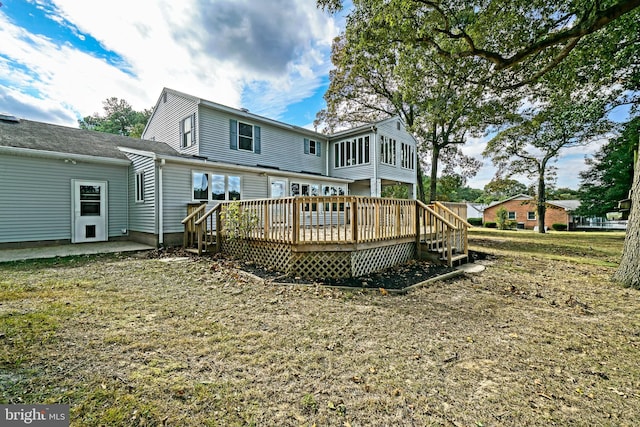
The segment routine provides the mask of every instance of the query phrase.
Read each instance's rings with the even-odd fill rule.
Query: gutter
[[[124,166],[128,166],[132,163],[127,159],[120,159],[103,157],[87,155],[68,153],[31,149],[16,147],[0,146],[0,154],[5,154],[9,155],[31,157],[55,159],[89,163],[97,163]]]
[[[240,171],[258,174],[263,174],[271,176],[275,175],[282,176],[310,179],[317,181],[324,181],[340,183],[351,183],[355,180],[313,174],[309,174],[301,172],[286,171],[274,169],[217,162],[204,159],[194,159],[179,157],[156,155],[155,158],[166,164],[165,162],[190,166],[214,168],[218,168],[231,171]]]

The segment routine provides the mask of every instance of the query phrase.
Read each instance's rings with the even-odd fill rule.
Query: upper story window
[[[380,140],[380,159],[381,163],[383,163],[395,166],[397,164],[396,155],[396,140],[385,136],[381,135]]]
[[[307,154],[315,155],[319,157],[321,156],[321,146],[320,142],[313,140],[312,140],[305,138],[304,141],[304,153]]]
[[[366,136],[338,142],[334,144],[334,165],[336,168],[356,165],[367,164],[370,162],[370,143],[369,136]]]
[[[242,150],[253,151],[253,126],[242,122],[238,122],[238,147]]]
[[[536,220],[536,212],[532,211],[528,211],[530,212],[527,212],[527,220],[533,221],[531,220]]]
[[[261,149],[261,128],[258,126],[232,119],[230,121],[230,149],[235,150],[250,151],[260,155]]]
[[[192,146],[195,142],[195,113],[183,119],[180,123],[180,143],[182,148],[186,148]]]
[[[516,212],[514,211],[509,211],[508,214],[508,219],[511,220],[515,220],[516,218]]]
[[[401,166],[402,168],[414,170],[415,168],[415,151],[414,147],[410,145],[405,143],[401,143]]]

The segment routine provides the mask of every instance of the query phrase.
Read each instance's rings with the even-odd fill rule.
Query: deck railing
[[[394,199],[354,196],[298,196],[285,198],[245,200],[234,202],[222,202],[205,213],[203,206],[185,218],[185,245],[197,246],[199,254],[215,242],[219,251],[220,240],[236,236],[246,240],[286,243],[298,246],[313,245],[348,245],[372,243],[386,241],[416,241],[419,250],[420,242],[425,242],[431,247],[444,249],[450,265],[453,251],[467,253],[467,221],[439,203],[427,205],[415,200]]]

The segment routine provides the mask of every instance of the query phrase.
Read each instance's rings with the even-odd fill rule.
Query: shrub
[[[468,222],[472,225],[481,227],[483,224],[482,218],[468,218],[467,221]]]
[[[495,222],[485,222],[484,225],[484,227],[489,228],[497,228],[497,223]]]
[[[500,207],[497,212],[496,215],[496,219],[497,227],[501,230],[505,230],[509,228],[508,212],[507,211],[504,207]]]
[[[556,231],[566,231],[567,229],[567,224],[561,223],[556,223],[552,224],[552,229]]]

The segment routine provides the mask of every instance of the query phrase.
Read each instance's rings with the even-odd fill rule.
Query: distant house
[[[497,217],[497,213],[500,208],[504,208],[508,214],[508,219],[515,222],[519,228],[530,229],[535,229],[538,225],[536,200],[532,197],[524,194],[520,194],[504,200],[492,203],[483,210],[483,222],[495,222]],[[575,230],[575,221],[573,213],[580,205],[580,200],[554,200],[546,202],[546,211],[544,224],[546,228],[551,228],[553,224],[566,224],[568,230]]]
[[[184,228],[182,221],[190,205],[208,204],[214,206],[223,200],[275,198],[293,196],[347,195],[379,196],[385,185],[406,185],[414,199],[416,192],[416,141],[397,117],[331,135],[326,135],[218,104],[169,89],[163,89],[141,139],[71,128],[0,115],[0,247],[58,243],[74,243],[129,239],[153,245],[182,244]]]
[[[467,208],[467,219],[474,218],[483,218],[483,213],[487,206],[486,204],[475,203],[471,203],[467,202],[466,204]]]

